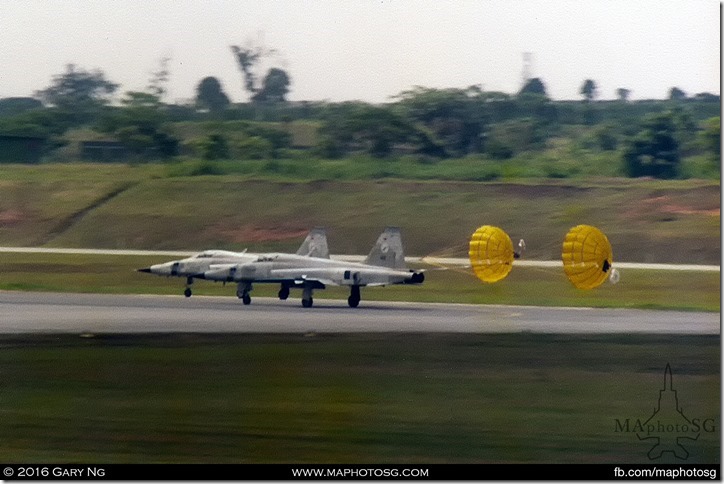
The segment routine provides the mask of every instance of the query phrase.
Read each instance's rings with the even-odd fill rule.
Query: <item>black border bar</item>
[[[384,480],[443,481],[570,480],[721,480],[720,464],[484,464],[368,464],[343,465],[337,464],[0,464],[0,480],[9,481],[70,480],[117,481],[148,480],[199,481],[227,480],[232,481],[265,481]]]

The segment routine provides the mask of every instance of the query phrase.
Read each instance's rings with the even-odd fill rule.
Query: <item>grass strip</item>
[[[712,419],[717,427],[720,410],[720,339],[713,336],[636,336],[400,334],[295,334],[259,335],[240,334],[108,335],[21,335],[0,337],[3,390],[0,394],[0,462],[181,463],[651,463],[646,454],[653,444],[638,439],[635,433],[617,429],[628,418],[631,425],[649,418],[659,399],[666,364],[671,364],[678,401],[689,419]],[[688,463],[720,462],[720,432],[701,429],[697,441],[687,441]],[[656,462],[676,461],[668,453]]]

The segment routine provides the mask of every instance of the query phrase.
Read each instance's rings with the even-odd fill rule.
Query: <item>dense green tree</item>
[[[545,86],[543,82],[540,78],[530,78],[524,85],[519,92],[518,95],[532,94],[539,95],[547,97],[547,94]]]
[[[598,93],[598,89],[595,81],[590,79],[586,79],[582,85],[579,92],[583,96],[585,101],[590,102],[596,98]]]
[[[266,123],[248,123],[242,130],[243,134],[249,139],[262,140],[271,148],[271,155],[275,157],[279,150],[285,149],[290,147],[292,143],[292,137],[288,130],[283,127],[276,125],[270,125]]]
[[[554,103],[548,98],[545,86],[541,79],[537,78],[531,78],[523,87],[516,97],[516,102],[518,110],[518,117],[525,118],[531,117],[549,124],[548,125],[548,130],[551,135],[558,123],[558,111]]]
[[[486,92],[482,92],[479,97],[479,101],[483,103],[486,116],[489,123],[501,122],[515,117],[517,113],[516,101],[514,97],[506,93],[495,91],[490,91]]]
[[[517,114],[516,118],[534,118],[543,122],[548,123],[550,130],[554,130],[559,120],[558,108],[548,97],[540,94],[526,93],[516,96]]]
[[[720,116],[707,119],[703,123],[703,128],[699,136],[705,149],[711,153],[716,160],[719,160],[721,156],[721,125]]]
[[[252,96],[252,100],[256,102],[281,102],[285,101],[285,97],[289,90],[289,86],[291,82],[289,76],[284,70],[276,68],[271,68],[268,72],[263,81],[262,87]]]
[[[686,154],[689,151],[696,149],[696,135],[699,128],[697,123],[694,119],[691,109],[687,106],[679,104],[675,106],[671,109],[672,116],[676,133],[676,137],[682,152]]]
[[[27,136],[58,139],[72,125],[67,115],[56,109],[33,109],[14,116],[5,118],[0,118],[0,133]]]
[[[355,103],[342,103],[329,111],[326,116],[327,120],[321,130],[322,138],[320,148],[329,155],[356,152],[363,152],[378,157],[384,157],[390,155],[395,145],[417,141],[415,137],[416,131],[405,117],[395,112],[389,107],[353,102]]]
[[[614,151],[618,146],[618,139],[616,127],[610,123],[605,123],[596,127],[593,132],[593,136],[599,149],[605,151]]]
[[[676,137],[676,131],[672,113],[668,112],[647,116],[642,124],[642,129],[638,134],[628,141],[623,153],[624,166],[626,175],[630,177],[639,177],[648,176],[667,179],[675,178],[679,173],[680,158],[679,147]]]
[[[166,56],[159,61],[159,68],[151,74],[147,90],[152,94],[157,97],[159,101],[162,101],[167,91],[167,86],[170,76],[170,71],[169,66],[171,59],[170,57]]]
[[[517,153],[539,149],[543,146],[546,138],[546,134],[543,123],[531,117],[520,118],[493,125],[490,128],[486,145],[486,153],[492,157],[500,159],[510,158]]]
[[[196,89],[196,105],[201,108],[206,109],[213,113],[217,113],[222,111],[229,107],[230,101],[228,97],[223,90],[220,81],[215,77],[209,76],[201,80]]]
[[[43,101],[49,105],[72,111],[76,111],[100,106],[108,103],[112,94],[116,92],[119,85],[107,80],[101,70],[88,71],[78,68],[73,64],[68,64],[64,73],[53,77],[53,83],[45,89],[36,93]]]
[[[144,92],[127,92],[121,102],[122,107],[109,108],[104,110],[97,123],[96,128],[115,137],[127,147],[139,156],[148,157],[168,157],[178,155],[179,140],[170,134],[165,126],[167,119],[167,115],[156,95]]]
[[[242,139],[234,145],[234,152],[238,158],[245,159],[268,159],[276,157],[276,151],[274,145],[269,139],[258,136],[250,136]]]
[[[669,92],[669,99],[672,100],[677,101],[686,99],[686,94],[684,91],[677,87],[672,87]]]
[[[617,96],[619,101],[626,102],[628,102],[628,100],[630,96],[631,91],[629,89],[623,88],[618,88],[616,91]]]
[[[230,151],[228,141],[223,135],[217,134],[211,134],[202,141],[200,146],[203,158],[208,160],[227,159],[230,157]]]
[[[465,89],[439,89],[418,87],[405,91],[395,97],[399,100],[396,107],[404,116],[418,125],[419,134],[428,133],[424,138],[419,138],[425,143],[421,150],[429,154],[437,153],[452,156],[463,156],[470,153],[481,152],[483,148],[483,136],[487,122],[486,105],[487,100],[479,86],[471,86]]]
[[[230,47],[234,55],[238,65],[242,73],[245,88],[248,93],[253,96],[258,91],[255,70],[259,60],[266,55],[266,51],[259,47],[251,46],[240,47],[232,44]]]
[[[714,102],[719,103],[720,101],[720,96],[716,95],[707,92],[703,92],[701,93],[697,93],[694,97],[694,99],[698,101],[709,102]]]
[[[597,111],[592,102],[598,96],[598,89],[594,80],[586,79],[578,92],[584,97],[583,116],[583,122],[587,125],[594,125],[598,120]]]
[[[0,99],[0,117],[9,117],[14,116],[33,110],[39,109],[43,107],[42,102],[34,98],[26,97],[11,97]]]
[[[258,83],[258,75],[256,71],[261,60],[277,53],[272,49],[266,49],[260,46],[249,43],[244,47],[233,45],[231,48],[243,76],[245,89],[249,94],[252,102],[275,102],[284,101],[289,89],[290,81],[290,77],[286,71],[278,68],[271,68],[264,77],[261,86]]]
[[[127,91],[121,100],[121,104],[126,107],[133,109],[144,108],[149,108],[158,109],[161,103],[159,98],[155,95],[147,92],[133,91]]]

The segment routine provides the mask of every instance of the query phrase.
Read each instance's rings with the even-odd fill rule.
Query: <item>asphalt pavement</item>
[[[207,332],[254,333],[360,332],[548,333],[583,334],[720,334],[720,313],[621,309],[563,308],[548,307],[362,301],[359,308],[349,308],[344,300],[315,298],[313,308],[302,308],[298,298],[290,298],[286,301],[270,298],[254,298],[251,305],[245,306],[235,297],[131,295],[105,295],[0,291],[0,334],[35,333],[154,333]]]

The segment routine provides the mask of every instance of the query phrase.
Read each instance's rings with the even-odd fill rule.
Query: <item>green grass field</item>
[[[714,419],[715,430],[702,430],[698,439],[685,444],[690,455],[686,464],[720,462],[720,345],[718,336],[592,336],[443,334],[227,335],[99,335],[89,339],[70,335],[0,336],[3,390],[0,394],[0,462],[147,463],[593,463],[651,463],[646,454],[653,445],[617,428],[616,420],[646,421],[657,404],[666,364],[670,364],[680,404],[689,419]],[[667,454],[656,462],[681,462]]]

